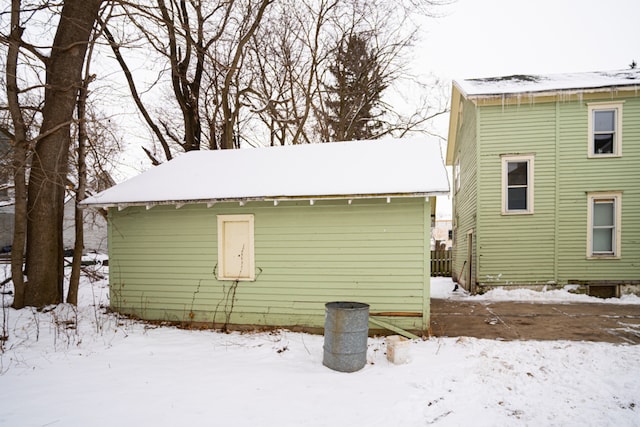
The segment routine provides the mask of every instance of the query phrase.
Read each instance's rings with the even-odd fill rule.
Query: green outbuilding
[[[439,144],[422,138],[410,138],[217,151],[189,152],[84,201],[83,206],[107,209],[111,308],[118,312],[149,320],[191,323],[232,329],[278,327],[313,331],[323,328],[326,302],[356,301],[369,304],[371,316],[396,327],[425,333],[429,324],[431,227],[435,212],[435,196],[448,194],[448,180]]]

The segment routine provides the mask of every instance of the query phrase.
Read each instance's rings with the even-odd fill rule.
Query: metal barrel
[[[354,372],[363,368],[366,363],[368,328],[369,305],[357,302],[331,302],[325,304],[324,347],[323,365],[331,369],[342,372]]]

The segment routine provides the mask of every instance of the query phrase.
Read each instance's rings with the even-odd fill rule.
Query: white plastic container
[[[387,357],[388,361],[394,364],[403,364],[408,363],[409,359],[409,352],[411,341],[403,336],[396,335],[386,336]]]

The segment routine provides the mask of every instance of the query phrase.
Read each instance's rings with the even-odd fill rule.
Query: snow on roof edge
[[[542,96],[546,94],[555,95],[560,92],[564,93],[568,92],[572,93],[610,91],[616,89],[640,90],[640,69],[628,69],[624,70],[538,75],[524,75],[520,74],[485,78],[461,79],[453,79],[453,84],[465,98],[477,98],[496,97],[508,95],[527,94]]]
[[[83,201],[82,206],[101,207],[127,205],[151,206],[161,204],[210,203],[224,201],[278,200],[297,199],[353,199],[367,197],[419,197],[448,194],[449,185],[438,142],[422,137],[398,140],[389,138],[379,140],[233,150],[222,152],[205,151],[185,153],[168,162]]]

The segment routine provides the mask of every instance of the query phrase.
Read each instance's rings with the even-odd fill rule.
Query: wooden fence
[[[452,266],[452,250],[431,250],[431,276],[451,276]]]

